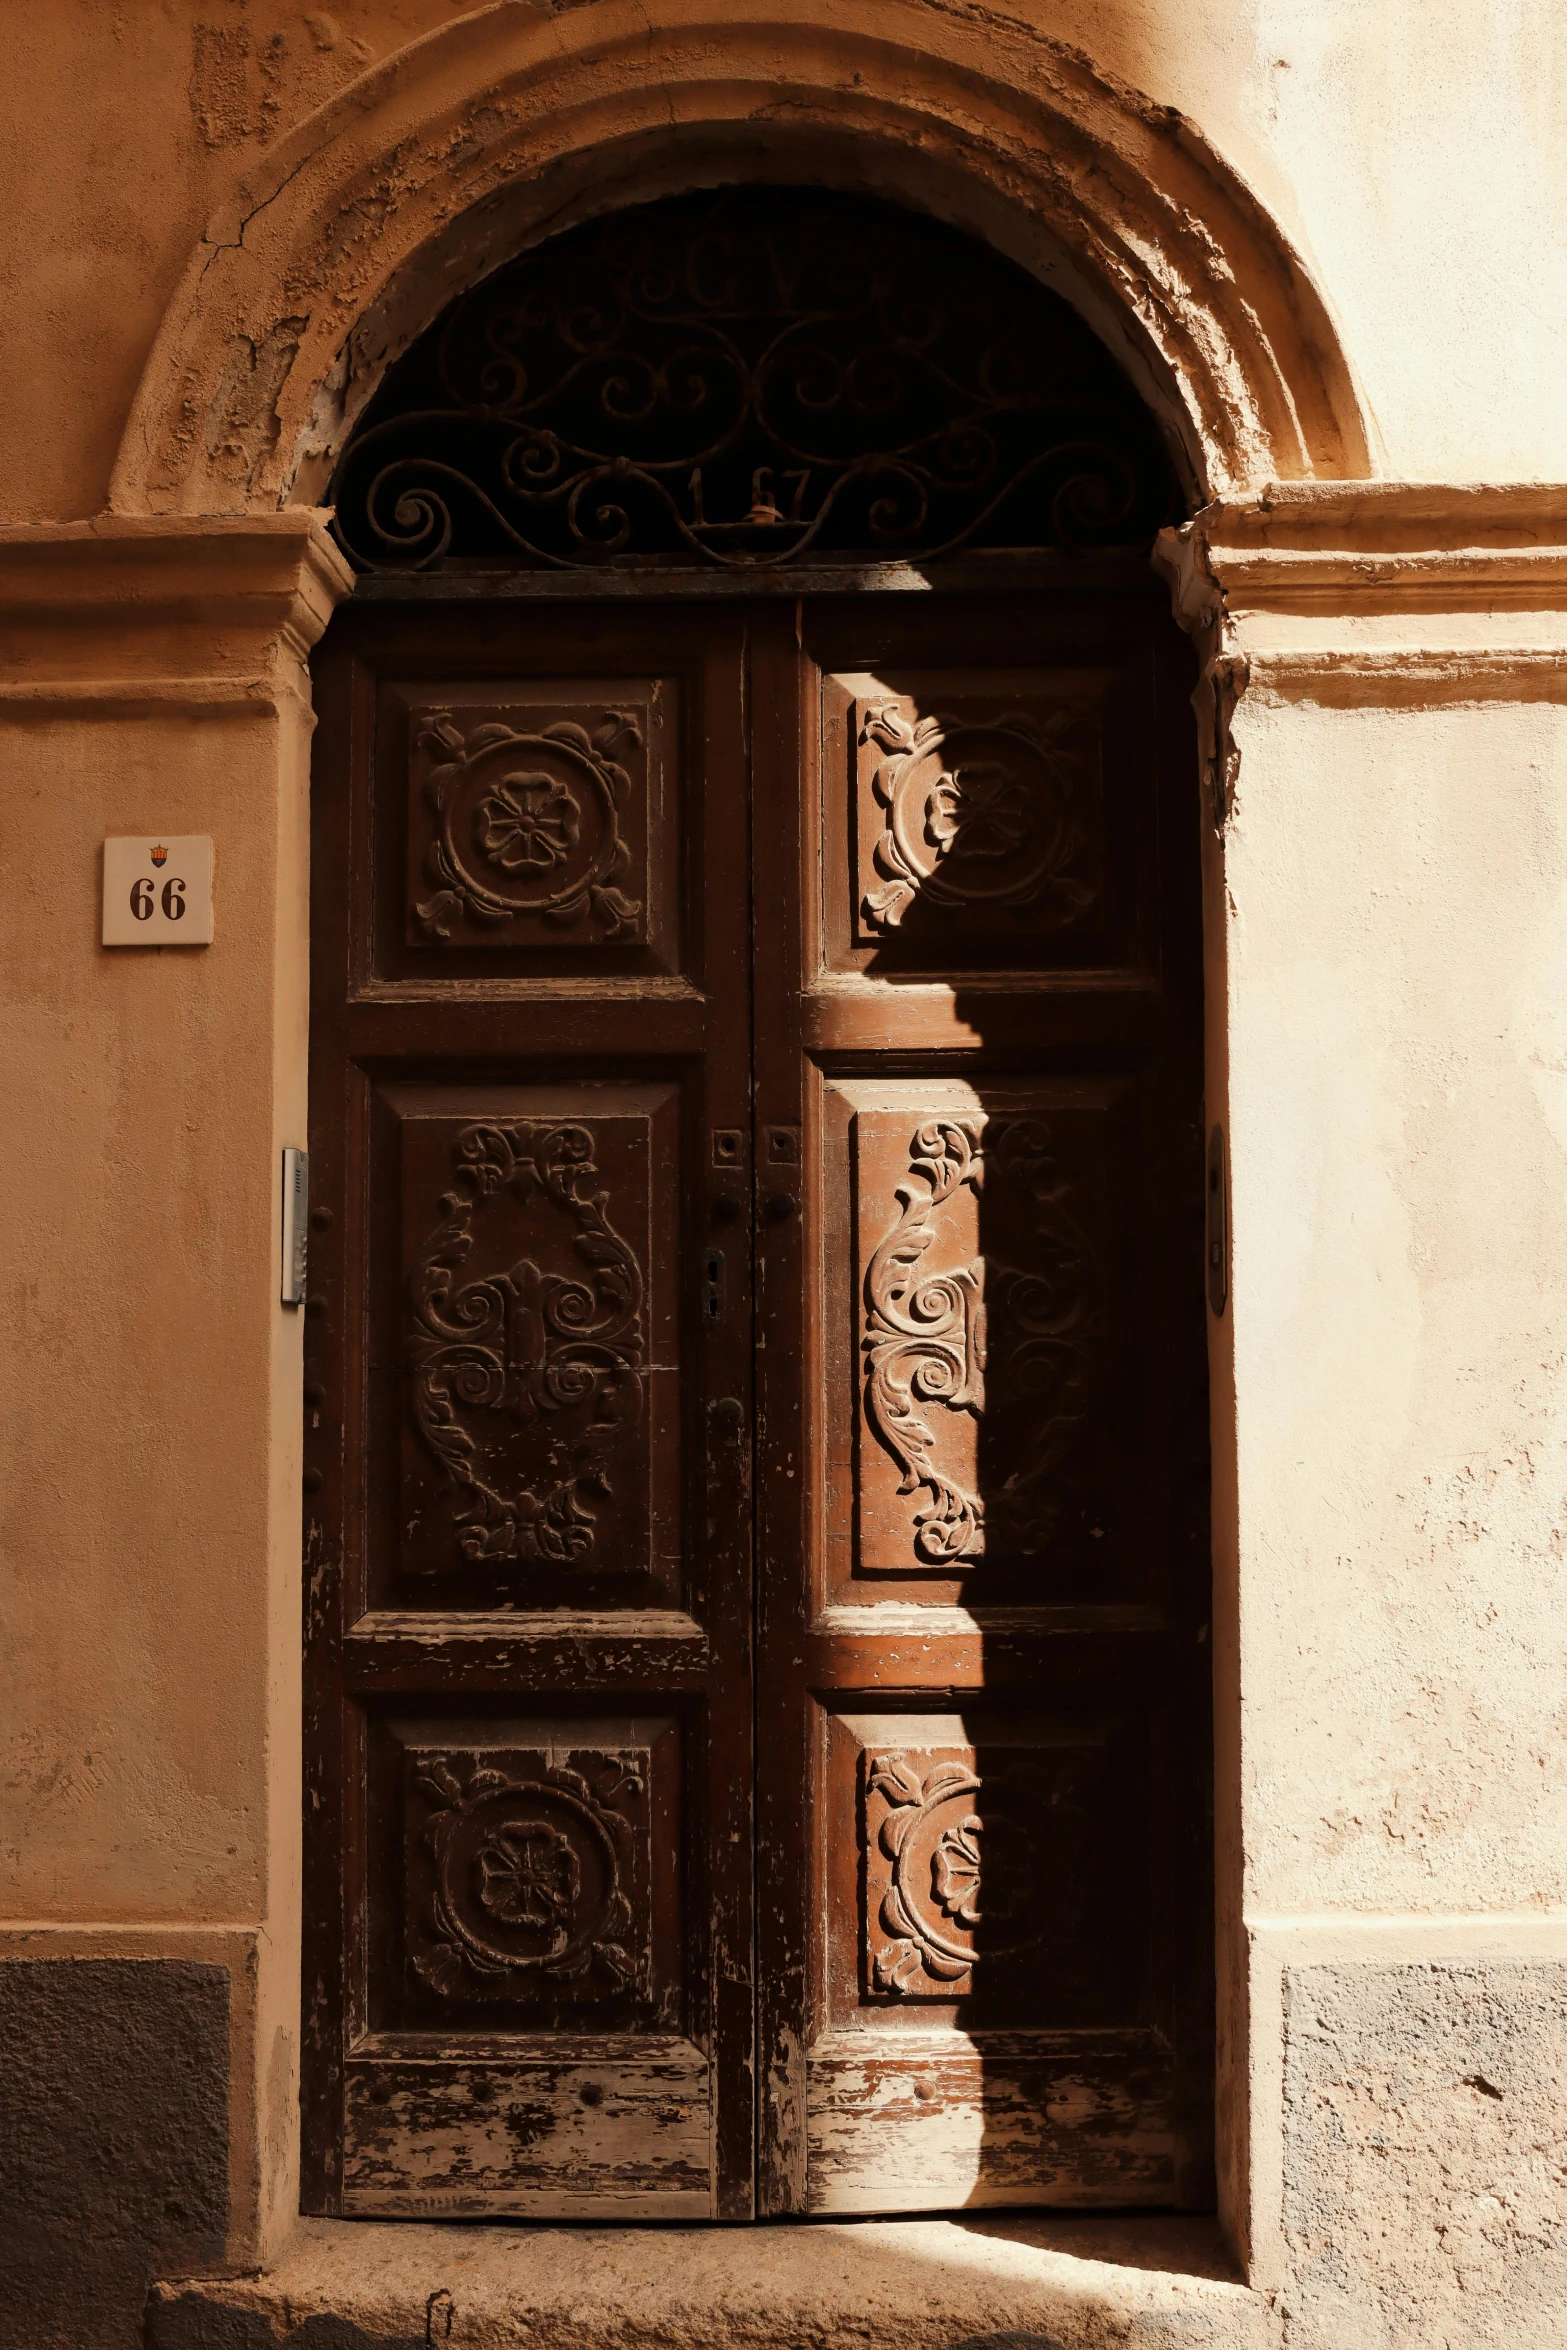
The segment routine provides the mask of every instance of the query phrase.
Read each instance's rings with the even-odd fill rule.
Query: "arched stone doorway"
[[[1118,367],[1070,308],[981,245],[875,201],[750,186],[609,215],[536,250],[455,303],[388,376],[337,468],[338,532],[365,577],[317,654],[311,1093],[320,1308],[306,1343],[308,1545],[322,1568],[309,1647],[306,2197],[323,2211],[678,2217],[1017,2204],[1200,2205],[1211,2198],[1200,932],[1190,658],[1146,563],[1180,496],[1158,433]]]

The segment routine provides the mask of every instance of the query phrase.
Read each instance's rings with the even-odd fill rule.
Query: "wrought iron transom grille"
[[[455,560],[567,569],[677,563],[755,570],[804,561],[928,561],[966,550],[1142,546],[1179,510],[1176,482],[1155,428],[1124,374],[1075,311],[1012,264],[954,230],[876,201],[796,189],[747,187],[650,203],[571,230],[501,269],[453,304],[391,369],[346,447],[332,487],[340,539],[355,564],[370,570],[425,569]]]

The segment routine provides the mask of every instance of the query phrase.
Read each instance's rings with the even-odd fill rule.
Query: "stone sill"
[[[1211,2219],[980,2214],[959,2218],[695,2229],[302,2221],[275,2265],[257,2276],[164,2283],[155,2288],[147,2326],[150,2350],[444,2350],[757,2350],[946,2350],[980,2336],[1021,2331],[1067,2350],[1264,2350],[1275,2338],[1271,2304],[1240,2282]]]

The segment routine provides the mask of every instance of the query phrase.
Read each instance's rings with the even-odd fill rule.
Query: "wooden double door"
[[[690,2219],[1028,2204],[1199,2206],[1209,2198],[1210,2032],[1206,1452],[1197,821],[1187,653],[1151,586],[1066,573],[1035,594],[353,602],[318,654],[313,859],[311,1276],[306,1329],[306,2207],[343,2213]]]

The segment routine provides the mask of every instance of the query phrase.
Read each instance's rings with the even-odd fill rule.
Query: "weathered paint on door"
[[[1090,593],[512,607],[479,599],[347,612],[319,658],[312,1137],[317,1209],[307,1354],[311,1888],[309,2198],[323,2211],[680,2218],[1027,2203],[1182,2204],[1207,2196],[1205,1466],[1199,985],[1194,792],[1183,641],[1136,582]]]

